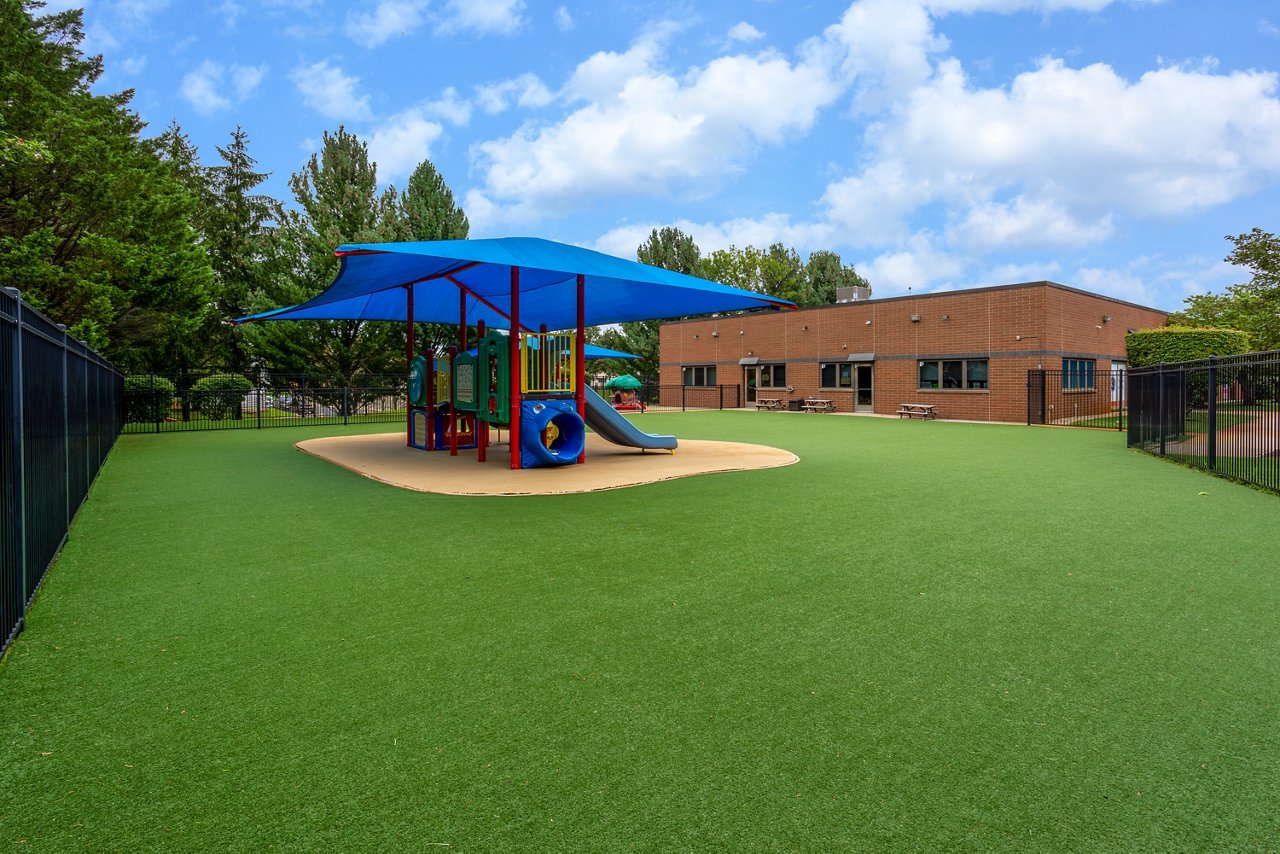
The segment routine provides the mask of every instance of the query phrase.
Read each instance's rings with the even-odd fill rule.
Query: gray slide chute
[[[611,443],[648,450],[675,450],[678,445],[676,437],[668,435],[656,435],[643,432],[617,411],[603,398],[588,386],[585,390],[586,421],[592,430]]]

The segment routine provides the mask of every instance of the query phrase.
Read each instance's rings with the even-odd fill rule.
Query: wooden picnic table
[[[781,398],[763,397],[758,396],[755,401],[757,411],[766,410],[774,411],[784,408],[784,403]]]
[[[801,405],[801,410],[809,412],[836,412],[834,400],[810,397],[805,399]]]
[[[919,417],[923,419],[936,419],[935,404],[901,403],[897,413],[901,418],[904,417],[910,418]]]

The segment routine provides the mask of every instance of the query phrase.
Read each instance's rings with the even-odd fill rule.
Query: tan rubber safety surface
[[[608,443],[595,434],[587,433],[586,464],[511,470],[509,448],[505,442],[488,447],[486,463],[478,463],[475,450],[460,450],[455,458],[446,451],[427,452],[406,446],[404,431],[394,433],[317,438],[297,443],[296,448],[375,480],[405,489],[451,495],[487,495],[502,496],[564,494],[622,488],[687,476],[778,467],[797,463],[798,457],[790,452],[766,446],[740,443],[680,439],[677,453],[626,448]]]

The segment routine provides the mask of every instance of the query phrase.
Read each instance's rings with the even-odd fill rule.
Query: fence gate
[[[1095,371],[1093,360],[1079,360],[1079,366],[1070,370],[1028,369],[1027,384],[1027,425],[1047,425],[1119,430],[1124,430],[1126,383],[1123,369]]]

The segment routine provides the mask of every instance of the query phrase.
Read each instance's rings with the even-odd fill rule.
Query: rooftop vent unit
[[[870,299],[871,292],[869,287],[859,286],[837,288],[837,304],[862,301]]]

